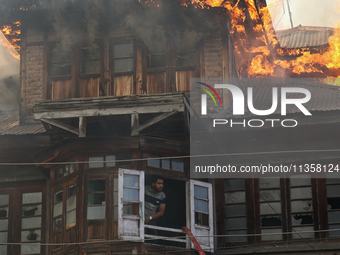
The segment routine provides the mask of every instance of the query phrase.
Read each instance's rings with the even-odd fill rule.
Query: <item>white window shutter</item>
[[[190,180],[186,182],[187,206],[187,215],[190,217],[187,217],[187,225],[204,251],[214,252],[214,241],[213,234],[214,236],[213,219],[213,205],[212,184],[210,183],[202,182],[194,180]],[[203,215],[204,222],[202,222],[198,219],[195,220],[195,214]],[[193,244],[191,242],[191,247],[194,248]]]
[[[144,237],[144,221],[143,217],[144,205],[144,172],[140,171],[124,169],[119,169],[118,186],[118,200],[119,198],[118,207],[118,238],[121,239],[126,240],[143,241]]]

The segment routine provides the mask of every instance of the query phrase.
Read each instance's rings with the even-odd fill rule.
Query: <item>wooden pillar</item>
[[[86,122],[87,122],[85,117],[79,117],[79,137],[86,137]]]
[[[137,129],[139,125],[139,114],[137,113],[132,113],[131,116],[131,136],[135,136],[139,135],[139,131],[138,133]]]

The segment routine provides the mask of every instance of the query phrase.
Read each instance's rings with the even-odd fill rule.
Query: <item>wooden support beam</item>
[[[131,136],[135,136],[139,135],[139,133],[137,129],[138,129],[139,123],[139,114],[135,112],[131,114]]]
[[[87,122],[85,117],[79,117],[79,137],[86,137],[86,126]]]
[[[79,131],[78,129],[66,124],[56,120],[46,119],[42,119],[40,120],[49,124],[60,128],[73,133],[78,135],[79,137]]]
[[[178,112],[176,111],[172,111],[174,112],[170,112],[161,114],[142,124],[137,127],[137,131],[139,132],[148,127],[155,124],[164,119],[175,114],[176,113]]]

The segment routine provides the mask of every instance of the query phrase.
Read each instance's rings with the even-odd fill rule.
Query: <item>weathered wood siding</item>
[[[127,76],[118,76],[114,77],[114,95],[132,95],[133,93],[133,75],[129,75]]]
[[[155,74],[148,74],[147,77],[147,93],[150,94],[163,93],[165,92],[166,74],[164,73],[157,73]]]
[[[89,79],[80,79],[79,81],[80,93],[80,97],[99,97],[99,90],[100,82],[100,78],[91,78]]]
[[[71,80],[66,80],[62,81],[62,80],[60,81],[52,81],[52,98],[53,100],[60,99],[72,98],[73,96],[72,89]]]
[[[193,70],[188,70],[186,71],[177,71],[176,74],[176,91],[179,92],[186,92],[190,91],[190,79],[195,77],[195,71]]]

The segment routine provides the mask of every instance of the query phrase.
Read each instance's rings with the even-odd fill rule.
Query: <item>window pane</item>
[[[170,169],[170,159],[162,159],[162,168],[166,169]]]
[[[306,227],[294,227],[294,230],[297,232],[310,231],[312,232],[308,233],[304,233],[294,234],[292,236],[293,239],[310,238],[314,238],[314,233],[312,231],[314,231],[314,227],[313,226],[310,226]]]
[[[261,217],[261,227],[269,227],[282,226],[282,217],[278,215],[276,216],[267,216]]]
[[[327,196],[339,196],[340,194],[340,185],[330,185],[332,186],[327,186]]]
[[[52,62],[58,62],[62,61],[65,62],[69,62],[71,61],[71,57],[72,51],[71,53],[71,48],[70,46],[66,46],[60,47],[62,46],[56,46],[52,51]]]
[[[329,236],[338,236],[340,235],[340,231],[338,230],[336,231],[329,231]],[[335,229],[340,229],[340,225],[330,225],[329,228],[330,230]]]
[[[55,204],[63,201],[63,192],[62,190],[60,191],[55,192],[54,197],[54,202]]]
[[[7,245],[0,245],[0,254],[7,254]]]
[[[180,67],[185,66],[194,66],[195,64],[195,56],[194,52],[190,52],[186,53],[177,53],[176,56],[176,66]]]
[[[260,189],[271,188],[281,187],[280,186],[280,178],[260,178],[259,181],[259,185]]]
[[[100,73],[100,61],[98,60],[90,60],[88,61],[84,61],[80,62],[80,74],[96,74]]]
[[[165,54],[161,54],[153,55],[151,54],[147,56],[148,64],[148,69],[157,68],[162,68],[166,66],[166,56]]]
[[[175,170],[180,171],[184,171],[184,162],[182,161],[176,160],[172,160],[172,169]]]
[[[237,242],[247,242],[247,236],[232,236],[228,237],[228,236],[226,238],[226,242],[230,243]],[[237,231],[226,231],[226,235],[242,235],[246,235],[247,234],[247,230],[239,230]]]
[[[8,230],[8,220],[7,219],[5,220],[0,220],[0,231]]]
[[[23,218],[22,221],[22,229],[37,228],[41,228],[41,217],[36,217],[34,218]]]
[[[312,197],[312,194],[311,187],[306,187],[304,188],[291,188],[291,199],[310,198]]]
[[[242,192],[238,192],[228,193],[225,194],[225,203],[244,203],[245,201],[245,193],[243,190]]]
[[[246,205],[244,204],[240,205],[229,205],[225,206],[225,216],[237,216],[246,215]]]
[[[41,203],[42,201],[42,192],[38,192],[36,193],[24,193],[22,196],[22,202],[23,204],[32,203]]]
[[[114,192],[114,205],[118,205],[118,192]]]
[[[66,206],[66,210],[67,212],[72,210],[76,208],[76,196],[74,196],[72,197],[68,199],[67,198]]]
[[[330,209],[340,209],[340,199],[338,196],[337,198],[335,197],[331,198],[327,198],[327,208]]]
[[[66,213],[66,226],[70,225],[71,224],[76,222],[76,210],[73,210]]]
[[[301,201],[292,201],[291,204],[291,211],[293,212],[297,212],[312,211],[313,209],[312,204],[312,200],[305,200]]]
[[[35,241],[40,241],[41,239],[41,230],[29,230],[25,231],[21,231],[21,240],[22,242]]]
[[[74,163],[70,164],[70,174],[76,171],[77,167],[77,163]]]
[[[132,57],[133,55],[133,44],[123,44],[119,45],[114,45],[114,56],[115,58],[124,57]]]
[[[62,219],[60,216],[59,218],[53,219],[53,230],[56,230],[61,229],[62,225]]]
[[[34,216],[41,215],[42,211],[42,208],[41,203],[40,205],[28,206],[23,206],[22,209],[22,216],[26,216],[24,217],[30,216]]]
[[[61,168],[56,169],[55,172],[55,178],[56,180],[61,178],[65,175],[63,175],[64,170],[62,166]]]
[[[128,215],[139,215],[139,203],[128,203],[124,202],[123,207],[123,214]]]
[[[243,229],[241,228],[246,229],[247,227],[246,220],[245,216],[244,218],[227,218],[226,221],[226,228],[227,230],[232,229]]]
[[[7,236],[8,236],[7,232],[0,232],[0,243],[7,243]]]
[[[88,191],[90,192],[103,191],[104,193],[105,189],[105,180],[90,180],[89,183]]]
[[[297,215],[292,215],[292,224],[294,225],[298,225],[313,224],[314,220],[313,222],[313,214],[295,214]]]
[[[159,168],[160,166],[160,160],[158,159],[153,159],[151,158],[156,158],[156,156],[152,156],[148,158],[147,163],[148,166],[157,167]]]
[[[90,206],[92,207],[88,207],[87,214],[87,219],[91,220],[92,219],[105,219],[105,214],[106,206]]]
[[[62,76],[67,75],[67,76],[71,75],[71,63],[67,63],[69,62],[65,63],[56,63],[52,64],[52,76]]]
[[[138,175],[134,175],[124,174],[123,186],[126,187],[134,187],[138,188],[139,186],[139,177]]]
[[[261,240],[265,241],[276,240],[282,240],[282,234],[276,235],[273,234],[276,233],[282,233],[282,229],[280,228],[276,229],[261,229],[261,234],[267,234],[262,236],[261,235]]]
[[[61,202],[62,203],[55,204],[53,210],[53,217],[55,217],[61,215],[62,215],[62,211],[63,203]]]
[[[115,59],[114,62],[114,70],[116,73],[119,72],[124,72],[133,71],[133,59],[131,58],[127,58],[123,59]]]
[[[194,197],[202,198],[204,199],[208,199],[208,188],[195,185],[194,186]]]
[[[115,167],[116,165],[116,161],[115,163],[116,157],[115,155],[108,155],[110,156],[106,156],[106,161],[114,161],[112,162],[106,162],[106,167]]]
[[[93,194],[88,194],[88,205],[105,205],[105,193],[95,193]]]
[[[4,208],[0,208],[0,218],[7,218],[8,216],[8,207]]]
[[[331,223],[336,223],[340,222],[340,211],[334,211],[332,212],[328,212],[328,222]]]
[[[80,60],[88,60],[99,59],[100,57],[100,48],[98,44],[95,43],[90,46],[92,47],[88,46],[84,46],[80,48]]]
[[[74,185],[71,185],[67,187],[67,196],[68,198],[72,196],[76,195],[77,189],[76,184],[72,184]]]
[[[22,244],[24,245],[21,245],[21,254],[40,254],[40,245],[36,244],[38,245],[33,244],[35,245],[26,244]]]
[[[118,206],[114,206],[114,219],[117,219],[118,217]]]
[[[281,203],[261,203],[260,206],[260,213],[263,214],[270,214],[281,213]]]
[[[89,166],[87,167],[92,168],[97,168],[104,167],[104,163],[101,161],[104,161],[104,157],[89,157]],[[99,161],[101,162],[96,162]]]
[[[224,185],[225,191],[240,190],[244,190],[245,188],[245,180],[243,179],[228,179],[230,180],[225,180]]]
[[[290,186],[296,186],[311,185],[311,176],[308,174],[304,174],[306,175],[294,175],[290,177]]]
[[[204,213],[209,213],[208,202],[209,201],[198,200],[200,199],[194,199],[195,211],[206,212]]]
[[[261,191],[260,192],[260,201],[280,201],[281,199],[281,194],[280,190],[263,190]]]
[[[123,190],[123,200],[128,201],[139,201],[139,190],[135,189],[131,189],[125,188]]]
[[[0,195],[0,205],[8,205],[9,201],[9,195],[7,194],[5,195]]]

